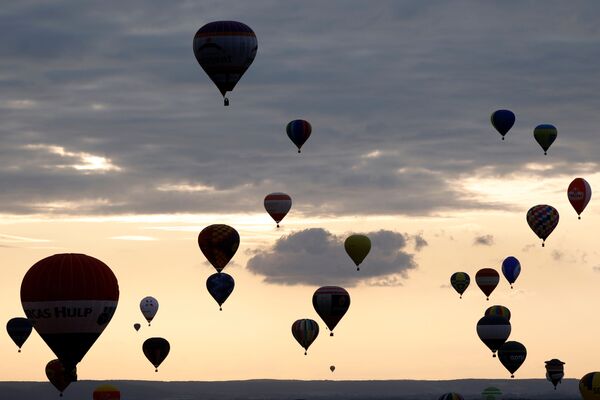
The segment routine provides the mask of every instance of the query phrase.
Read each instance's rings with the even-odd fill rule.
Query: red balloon
[[[494,290],[497,286],[499,282],[500,278],[499,274],[496,270],[489,268],[485,268],[478,271],[475,278],[478,286],[486,296],[486,300],[489,300],[489,297]]]
[[[72,370],[81,360],[109,323],[116,309],[119,296],[119,289],[117,279],[110,268],[98,259],[82,254],[57,254],[39,261],[30,268],[23,279],[21,289],[21,301],[27,317],[32,322],[34,327],[67,370]]]
[[[591,198],[592,192],[591,188],[588,182],[582,178],[575,178],[570,184],[567,191],[569,201],[577,213],[581,220],[580,214],[584,211]]]

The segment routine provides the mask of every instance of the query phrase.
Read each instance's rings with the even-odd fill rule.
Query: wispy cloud
[[[120,171],[121,167],[114,165],[110,159],[105,157],[83,152],[77,152],[67,151],[64,147],[56,145],[38,144],[30,144],[23,146],[29,150],[40,150],[60,156],[61,158],[72,159],[74,163],[68,164],[59,164],[47,167],[49,168],[71,168],[76,170],[90,173],[94,172],[99,173],[103,173],[111,171]]]

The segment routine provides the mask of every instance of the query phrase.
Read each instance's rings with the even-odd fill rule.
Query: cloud
[[[600,264],[593,266],[592,269],[594,272],[600,272]]]
[[[493,235],[481,235],[476,237],[475,236],[473,244],[476,245],[490,246],[494,244],[494,239]]]
[[[355,266],[344,250],[344,237],[335,235],[324,229],[314,228],[295,232],[281,238],[270,248],[258,252],[247,262],[247,269],[256,274],[262,276],[267,283],[286,285],[331,285],[354,286],[360,283],[376,286],[398,286],[408,277],[408,271],[417,267],[413,254],[408,253],[406,249],[410,236],[395,232],[382,230],[366,234],[371,238],[372,246],[370,253],[361,265],[361,270],[357,271]]]
[[[424,247],[428,246],[428,242],[420,235],[414,235],[413,238],[415,242],[415,249],[417,252],[422,250]]]

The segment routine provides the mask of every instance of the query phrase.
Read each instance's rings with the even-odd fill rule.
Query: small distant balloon
[[[510,311],[507,307],[499,305],[495,305],[490,307],[485,311],[485,316],[498,316],[503,317],[510,321],[511,316],[511,312]]]
[[[526,349],[524,345],[518,342],[514,341],[508,341],[501,346],[498,350],[498,357],[500,361],[503,365],[511,374],[511,378],[514,378],[514,374],[520,367],[524,362],[526,358],[527,354]]]
[[[121,400],[120,390],[116,387],[112,385],[100,385],[94,390],[93,395],[93,400]]]
[[[573,208],[574,208],[578,215],[578,219],[581,219],[581,214],[584,210],[588,204],[591,199],[592,192],[591,188],[589,184],[585,179],[581,178],[575,178],[569,185],[568,190],[567,188],[568,199]]]
[[[500,277],[497,271],[491,268],[484,268],[479,270],[476,274],[476,283],[481,290],[486,296],[486,300],[489,300],[489,297],[494,290],[497,286],[499,282]]]
[[[346,252],[357,266],[357,270],[361,270],[359,266],[364,260],[369,253],[371,248],[371,242],[369,238],[365,235],[359,234],[351,234],[345,241],[344,245]]]
[[[561,383],[562,379],[564,376],[564,365],[566,364],[558,359],[552,359],[545,362],[546,374],[546,379],[552,383],[556,391],[557,384]]]
[[[150,327],[152,321],[157,313],[159,306],[158,300],[151,296],[147,296],[141,300],[140,305],[140,309],[143,315],[147,321]]]
[[[136,331],[139,331],[140,327],[141,329],[141,324],[139,323],[135,323],[133,326]]]
[[[333,336],[333,330],[348,310],[350,305],[350,297],[347,291],[341,287],[331,286],[326,286],[317,289],[313,295],[312,301],[314,309],[324,322],[331,332],[329,336]]]
[[[304,354],[307,355],[308,349],[317,337],[319,333],[319,326],[317,322],[311,319],[300,319],[295,321],[292,325],[291,330],[293,335],[296,340],[301,346],[305,350]]]
[[[198,237],[198,243],[201,250],[206,258],[218,272],[221,272],[234,256],[238,249],[240,241],[240,237],[237,231],[233,228],[227,225],[221,224],[214,224],[204,228],[200,233]]]
[[[234,289],[235,283],[233,277],[223,272],[219,272],[209,276],[206,282],[206,286],[209,293],[218,304],[221,311],[222,309],[222,305],[228,298]]]
[[[537,126],[534,130],[534,138],[542,148],[544,150],[544,154],[547,155],[548,150],[557,137],[557,130],[555,126],[548,124],[543,124]]]
[[[7,323],[6,328],[9,335],[18,348],[18,352],[21,352],[21,348],[24,344],[30,335],[33,328],[31,322],[27,318],[17,317],[10,319]]]
[[[311,135],[312,129],[311,124],[307,121],[299,119],[291,121],[287,124],[286,129],[287,134],[291,141],[296,145],[298,149],[298,153],[301,153],[301,148]]]
[[[512,111],[504,109],[500,109],[502,110],[497,110],[492,113],[490,118],[491,122],[494,127],[501,135],[503,141],[505,138],[505,136],[508,132],[513,126],[516,118],[514,113]]]
[[[545,241],[556,227],[559,221],[559,213],[554,207],[542,204],[532,207],[528,210],[526,218],[529,225],[532,230],[542,241],[542,247],[545,247]]]
[[[264,206],[267,212],[273,219],[276,223],[279,229],[279,224],[287,214],[291,208],[292,204],[292,200],[290,196],[286,193],[276,192],[267,195],[264,200]]]
[[[468,274],[464,272],[457,272],[451,275],[450,281],[451,285],[459,294],[461,299],[463,294],[469,286],[470,282],[470,278]]]
[[[166,339],[158,337],[153,337],[155,338],[150,338],[145,341],[142,346],[143,352],[146,357],[152,364],[155,368],[155,372],[158,372],[158,368],[168,355],[170,351],[170,344]]]
[[[496,357],[496,352],[506,341],[510,335],[511,331],[511,324],[505,317],[497,316],[485,316],[478,321],[476,328],[477,333],[482,342],[492,351],[493,357]]]
[[[332,365],[329,367],[331,372],[333,373],[335,371],[336,367],[333,365]]]
[[[514,283],[520,274],[521,270],[521,265],[518,259],[512,256],[508,256],[510,257],[505,258],[502,264],[502,273],[509,283],[512,289]]]

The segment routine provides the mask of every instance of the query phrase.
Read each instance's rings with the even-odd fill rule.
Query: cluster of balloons
[[[503,141],[506,135],[513,126],[516,120],[516,116],[512,111],[505,109],[501,109],[493,112],[490,118],[491,123],[501,136]],[[546,156],[548,150],[557,137],[557,131],[556,127],[550,124],[542,124],[535,127],[533,134],[534,138],[544,151]]]
[[[478,271],[475,276],[476,284],[485,295],[487,301],[499,283],[500,279],[499,273],[494,268],[483,268]],[[512,290],[514,284],[521,272],[521,265],[518,259],[512,256],[509,256],[503,260],[501,269],[504,276],[510,285]],[[461,297],[470,285],[470,276],[465,272],[456,272],[451,275],[450,280],[451,285]]]

